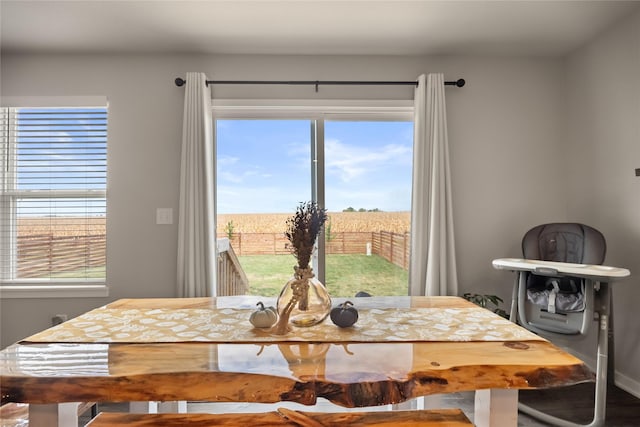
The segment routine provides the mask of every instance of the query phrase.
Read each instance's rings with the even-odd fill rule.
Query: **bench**
[[[192,427],[217,426],[261,426],[316,427],[342,425],[369,426],[390,426],[453,427],[469,427],[473,425],[460,409],[440,409],[397,411],[345,412],[322,413],[318,412],[307,412],[280,408],[276,411],[261,413],[233,413],[217,414],[195,413],[179,414],[175,413],[153,414],[113,413],[101,412],[86,427],[177,427],[188,426]]]
[[[2,427],[9,427],[28,426],[28,404],[20,403],[6,403],[0,407],[0,419]]]

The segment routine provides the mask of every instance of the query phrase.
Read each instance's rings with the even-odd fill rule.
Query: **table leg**
[[[518,409],[518,393],[517,389],[490,389],[486,390],[476,390],[475,395],[474,422],[475,426],[480,427],[517,427]]]
[[[434,394],[432,395],[428,395],[423,397],[422,406],[423,407],[418,409],[437,409],[444,408],[445,406],[442,394]]]
[[[129,403],[129,412],[132,413],[150,413],[148,414],[158,413],[158,402],[152,401],[147,402],[145,401],[134,401]]]
[[[444,407],[443,399],[443,395],[440,394],[430,395],[419,397],[397,404],[391,404],[391,410],[412,410],[435,409],[440,409]]]
[[[78,408],[80,404],[77,402],[70,402],[72,403],[48,404],[29,404],[29,427],[78,427]]]
[[[177,401],[159,402],[153,401],[151,402],[129,402],[129,413],[185,413],[187,412],[187,401]]]
[[[394,411],[407,410],[413,410],[417,409],[417,401],[416,399],[412,399],[407,401],[399,403],[389,405],[390,407],[389,411],[390,410]]]
[[[187,401],[169,401],[167,402],[160,402],[158,406],[158,413],[187,413]]]

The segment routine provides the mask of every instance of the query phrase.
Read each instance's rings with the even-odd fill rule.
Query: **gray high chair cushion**
[[[523,238],[522,242],[523,256],[528,259],[549,261],[598,265],[604,262],[606,251],[606,244],[604,236],[597,230],[587,225],[576,223],[550,223],[537,226],[528,231]]]
[[[537,226],[528,231],[523,238],[522,244],[524,257],[528,259],[585,264],[602,264],[605,258],[606,246],[604,236],[597,229],[578,223],[551,223]],[[585,308],[583,280],[575,277],[552,277],[530,274],[527,278],[527,299],[534,304],[544,307],[551,312],[580,312]]]

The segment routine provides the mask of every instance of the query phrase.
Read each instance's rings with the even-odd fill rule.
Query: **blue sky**
[[[86,109],[61,109],[57,108],[29,109],[20,109],[18,116],[16,162],[18,171],[16,187],[19,191],[78,190],[104,190],[106,186],[106,131],[107,115],[106,108]],[[18,198],[18,215],[43,216],[56,215],[60,216],[79,215],[83,216],[104,215],[106,203],[104,198],[89,199],[50,198]]]
[[[293,212],[299,203],[311,199],[310,142],[310,122],[306,120],[217,120],[217,167],[218,213],[228,213]],[[365,122],[325,121],[325,152],[326,206],[329,211],[341,211],[347,207],[371,209],[377,208],[386,211],[410,211],[413,122]]]
[[[310,132],[312,123],[308,120],[218,120],[217,125],[217,180],[219,213],[287,213],[295,210],[299,203],[311,199]],[[325,152],[326,206],[329,211],[341,211],[349,207],[390,211],[410,211],[413,122],[399,122],[325,121]],[[47,145],[32,145],[32,153],[38,156],[22,171],[28,175],[32,172],[45,171],[45,177],[65,170],[64,175],[77,175],[78,180],[59,182],[49,188],[95,188],[93,167],[82,164],[92,164],[100,171],[94,175],[104,177],[104,147],[100,147],[94,156],[93,149],[78,144],[75,139],[86,140],[93,139],[81,131],[90,122],[77,118],[73,123],[78,132],[48,132],[58,144],[67,142],[76,147],[63,157],[58,153],[52,156]],[[21,201],[21,214],[27,214],[89,212],[97,213],[104,210],[104,199],[98,199],[76,206],[73,200],[61,200],[53,205],[50,200],[39,199],[32,201]],[[37,187],[24,181],[20,186],[24,189]],[[46,128],[49,121],[44,119],[36,129]]]

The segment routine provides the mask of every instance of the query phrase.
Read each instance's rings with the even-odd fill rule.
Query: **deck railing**
[[[249,282],[231,245],[228,238],[217,238],[218,256],[217,287],[217,296],[242,295],[249,293]]]

